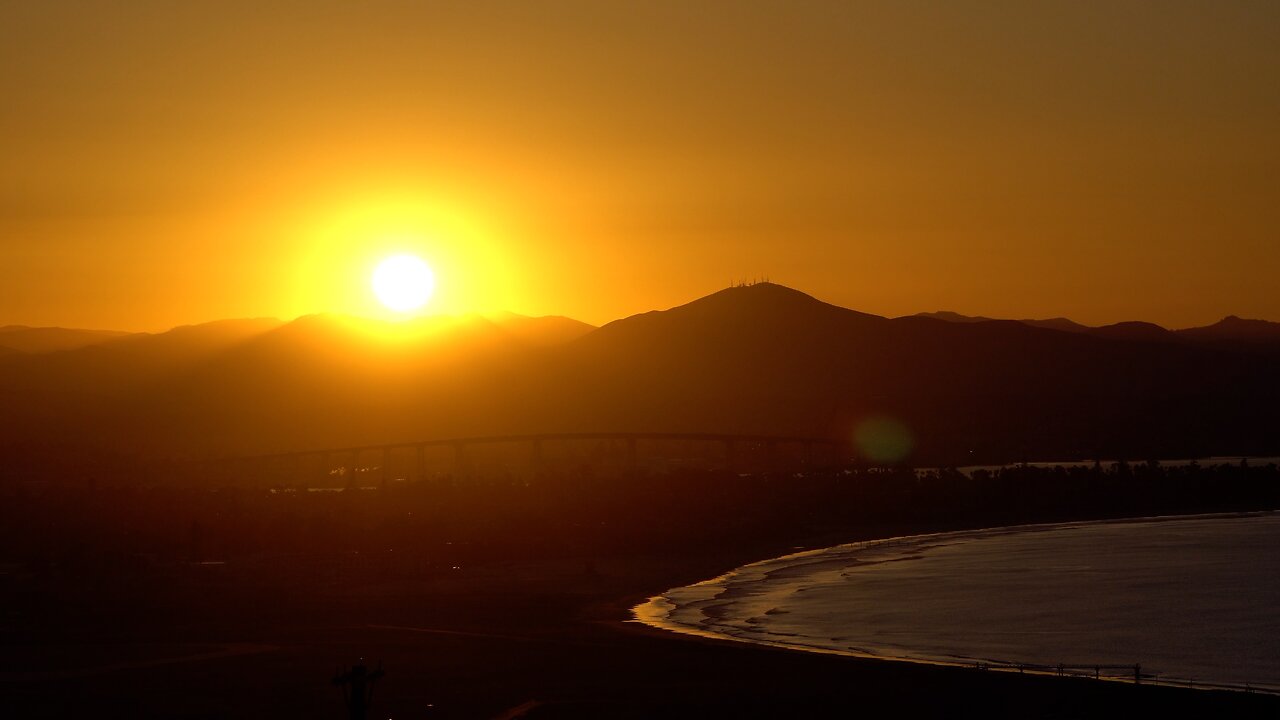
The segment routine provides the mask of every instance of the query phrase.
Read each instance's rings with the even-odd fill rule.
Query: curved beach
[[[635,608],[635,618],[649,625],[677,632],[809,651],[935,664],[999,667],[1079,668],[1100,667],[1099,676],[1133,679],[1132,666],[1141,664],[1144,679],[1228,688],[1280,690],[1280,652],[1265,642],[1280,633],[1280,622],[1271,610],[1280,599],[1280,561],[1271,550],[1280,539],[1280,514],[1256,513],[1020,526],[883,539],[797,553],[753,563],[706,581],[668,591]]]

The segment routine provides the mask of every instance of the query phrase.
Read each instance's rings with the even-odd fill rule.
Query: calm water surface
[[[699,585],[671,590],[635,610],[640,620],[669,629],[807,649],[941,662],[995,662],[1080,665],[1141,663],[1145,672],[1204,683],[1243,684],[1280,690],[1280,514],[1260,514],[1020,527],[907,538],[842,546],[755,563]]]

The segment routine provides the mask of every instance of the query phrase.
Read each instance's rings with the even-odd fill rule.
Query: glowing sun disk
[[[387,258],[378,265],[373,274],[372,283],[374,292],[383,305],[394,311],[403,313],[419,309],[430,299],[435,283],[434,275],[426,263],[416,256],[408,255],[396,255]]]

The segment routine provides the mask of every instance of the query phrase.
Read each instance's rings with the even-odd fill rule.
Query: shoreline
[[[425,582],[386,578],[369,585],[323,585],[288,593],[281,587],[244,587],[236,583],[199,589],[165,614],[72,614],[52,608],[34,618],[40,623],[10,630],[4,658],[16,670],[65,669],[135,658],[146,661],[174,656],[173,645],[249,643],[272,646],[272,651],[150,667],[138,666],[56,680],[33,677],[3,683],[17,712],[29,717],[244,718],[336,717],[342,708],[340,692],[328,684],[336,669],[361,657],[386,668],[371,717],[493,718],[522,707],[525,720],[766,718],[839,716],[855,706],[860,713],[901,717],[1017,718],[1276,717],[1280,697],[1232,692],[1182,692],[1179,687],[1095,682],[935,665],[833,655],[673,632],[631,621],[630,609],[650,596],[653,588],[687,584],[757,560],[864,541],[906,536],[912,526],[885,526],[770,533],[740,544],[716,543],[675,555],[634,545],[596,556],[595,571],[585,572],[581,558],[514,560],[500,565],[458,569],[445,580]]]
[[[962,659],[954,655],[930,656],[928,652],[912,655],[848,648],[844,649],[796,641],[742,635],[705,628],[672,619],[672,614],[696,604],[720,599],[726,593],[732,593],[734,579],[750,571],[762,572],[761,577],[750,581],[768,580],[770,575],[793,568],[798,560],[887,548],[902,549],[897,558],[872,560],[867,563],[873,565],[929,551],[943,545],[1004,535],[1051,531],[1077,527],[1263,517],[1280,514],[1280,510],[1249,511],[1164,515],[1022,524],[891,536],[854,541],[798,551],[747,563],[705,580],[671,588],[632,606],[626,622],[653,630],[706,641],[735,643],[807,654],[834,656],[933,667],[976,670],[991,672],[1135,684],[1134,672],[1139,673],[1140,684],[1151,686],[1280,696],[1280,685],[1202,681],[1180,678],[1160,679],[1159,674],[1140,673],[1141,664],[1118,666],[1017,662],[985,658]],[[683,599],[683,605],[669,598],[670,594],[697,588],[718,588],[720,592],[708,599]],[[1116,669],[1134,667],[1133,673],[1109,675],[1087,674],[1090,667]],[[713,617],[700,608],[703,617]],[[725,597],[728,603],[737,597]]]

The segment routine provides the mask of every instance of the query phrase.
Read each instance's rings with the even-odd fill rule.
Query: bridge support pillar
[[[733,438],[727,438],[724,441],[726,462],[728,473],[736,473],[738,468],[737,457],[737,444]]]
[[[626,439],[627,446],[626,453],[626,471],[629,478],[635,480],[638,476],[638,438],[631,436]]]
[[[465,447],[464,443],[459,442],[453,444],[454,456],[455,476],[460,479],[470,479],[470,465],[466,456]]]
[[[425,456],[426,446],[421,444],[416,447],[416,452],[415,479],[420,482],[425,480],[426,474],[426,467]]]
[[[532,461],[534,476],[539,477],[544,476],[545,464],[543,442],[543,437],[536,437],[531,440],[532,450]]]

